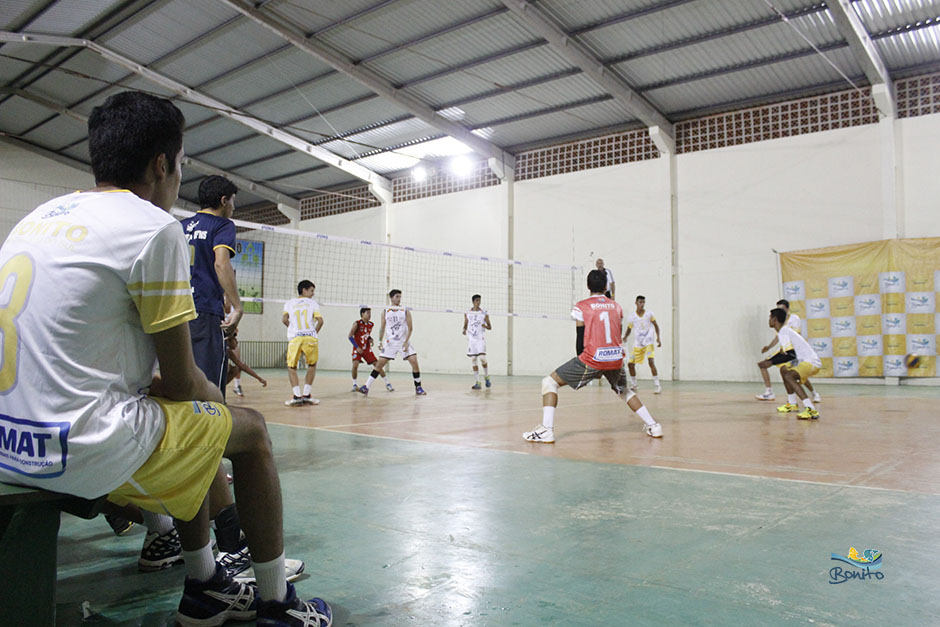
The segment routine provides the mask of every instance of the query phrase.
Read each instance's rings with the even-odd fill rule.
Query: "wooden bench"
[[[43,490],[0,483],[0,570],[3,574],[4,589],[0,599],[0,622],[6,625],[55,625],[55,593],[57,573],[57,538],[62,510],[86,519],[96,517],[106,497],[90,500]]]

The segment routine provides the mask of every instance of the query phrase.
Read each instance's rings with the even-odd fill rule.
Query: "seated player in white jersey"
[[[373,341],[371,335],[374,324],[371,320],[371,308],[363,306],[360,310],[360,318],[354,322],[348,335],[348,339],[353,346],[352,355],[352,379],[353,383],[352,392],[359,392],[358,377],[358,365],[363,361],[370,366],[376,363],[377,359],[372,350]],[[379,368],[378,373],[383,377],[388,392],[394,391],[385,371]]]
[[[467,355],[471,358],[472,368],[475,378],[475,383],[471,389],[477,390],[481,389],[479,369],[477,362],[478,358],[484,371],[485,383],[486,388],[491,388],[491,382],[488,372],[488,365],[486,358],[485,331],[492,328],[487,312],[481,309],[481,295],[475,293],[472,297],[472,308],[465,313],[462,333],[468,337],[468,344]]]
[[[315,286],[310,280],[301,280],[297,287],[298,296],[284,304],[282,319],[282,324],[287,327],[288,346],[287,357],[288,376],[292,389],[292,398],[284,402],[288,406],[318,405],[320,400],[312,397],[311,387],[315,377],[318,360],[318,334],[324,323],[318,304],[313,298]],[[304,388],[301,392],[297,370],[301,352],[303,353],[307,366]]]
[[[797,333],[802,335],[801,320],[799,316],[790,312],[790,302],[785,299],[781,299],[776,302],[777,307],[783,309],[787,314],[787,319],[785,325]],[[767,401],[774,401],[776,398],[771,385],[768,367],[761,367],[760,363],[766,363],[766,360],[762,360],[758,365],[761,376],[765,386],[765,393],[755,396],[758,400]],[[811,395],[812,393],[814,403],[820,403],[822,400],[819,394],[814,388],[811,382],[807,380],[804,385]],[[778,344],[778,337],[775,335],[772,341],[767,345],[762,348],[761,353],[766,352]]]
[[[633,351],[628,363],[631,390],[636,391],[637,385],[635,365],[641,363],[647,356],[654,383],[654,393],[659,395],[662,391],[658,373],[654,360],[655,353],[654,342],[656,347],[661,347],[660,330],[652,311],[645,310],[645,296],[639,295],[635,298],[636,311],[631,313],[628,319],[627,329],[622,341],[626,343],[632,331],[636,330]],[[655,329],[655,340],[652,334]]]
[[[821,360],[806,340],[798,333],[786,325],[787,313],[782,307],[771,310],[768,325],[776,331],[781,350],[770,359],[761,362],[762,367],[779,364],[782,377],[788,393],[788,402],[777,410],[783,413],[798,412],[797,399],[803,404],[805,410],[796,416],[801,419],[819,419],[819,413],[803,388],[803,384],[812,376],[818,372],[821,366]]]
[[[285,574],[280,487],[263,415],[249,408],[225,407],[220,389],[209,381],[194,361],[188,323],[197,316],[189,281],[189,253],[180,223],[169,214],[180,187],[184,116],[170,101],[138,92],[116,93],[92,111],[88,124],[89,149],[96,188],[51,200],[24,217],[0,248],[0,284],[6,287],[2,340],[5,357],[0,368],[0,429],[19,434],[20,447],[13,452],[0,440],[0,480],[88,498],[106,495],[114,503],[175,516],[187,574],[176,620],[180,625],[220,625],[229,619],[255,620],[260,624],[322,626],[331,623],[331,611],[323,600],[299,601]],[[239,583],[214,559],[209,534],[209,486],[220,474],[223,455],[232,461],[241,519],[247,532],[257,584]],[[41,443],[24,454],[21,442]]]
[[[421,384],[420,371],[416,351],[410,340],[413,332],[413,324],[410,311],[400,306],[402,291],[397,289],[389,291],[390,306],[384,310],[380,331],[381,342],[379,346],[380,352],[379,357],[366,383],[358,389],[361,394],[367,395],[372,384],[389,362],[400,354],[411,364],[416,395],[422,396],[427,394]]]
[[[568,385],[576,390],[601,377],[607,378],[612,390],[644,421],[646,434],[654,438],[663,437],[662,426],[654,420],[637,395],[628,388],[623,362],[623,349],[621,344],[622,308],[618,303],[605,296],[606,276],[602,270],[592,270],[587,276],[587,286],[592,296],[576,303],[571,314],[576,323],[576,346],[577,356],[562,365],[542,380],[543,416],[541,424],[531,431],[523,434],[524,440],[540,443],[554,443],[554,416],[558,400],[558,388]]]

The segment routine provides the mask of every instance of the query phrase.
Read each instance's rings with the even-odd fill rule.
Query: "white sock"
[[[253,562],[253,566],[260,598],[267,601],[282,601],[286,599],[287,593],[287,584],[285,576],[285,555],[283,551],[276,559],[266,562]]]
[[[795,393],[792,393],[788,394],[788,404],[796,405],[798,402],[798,398],[796,394]]]
[[[358,382],[357,378],[353,378],[352,381],[354,386],[358,387]]]
[[[195,551],[190,551],[182,550],[182,554],[186,570],[187,576],[191,579],[201,582],[205,582],[212,578],[216,571],[216,563],[212,551],[212,544],[211,540],[204,547]]]
[[[554,415],[556,408],[551,406],[543,406],[543,415],[542,424],[546,429],[553,430]]]
[[[636,377],[634,376],[630,376],[630,384],[634,386],[636,386],[637,382]]]
[[[653,377],[654,385],[659,386],[660,384],[660,380],[658,375]]]
[[[370,375],[365,385],[365,386],[368,390],[376,379],[374,377]]]
[[[486,378],[488,378],[488,365],[483,365],[483,370],[485,379]]]
[[[234,383],[236,386],[240,386],[241,382],[241,381],[240,377],[236,377],[235,379],[234,377]]]
[[[474,370],[474,374],[476,383],[478,384],[480,383],[480,379],[479,370]]]
[[[390,383],[387,375],[383,375],[383,379],[386,385],[390,385]]]
[[[161,535],[169,533],[174,527],[173,519],[169,515],[155,513],[144,510],[141,510],[145,527],[151,532],[155,532]]]
[[[773,391],[771,387],[767,387],[766,389],[765,387],[765,394],[768,395],[773,395]]]
[[[296,398],[301,396],[301,391],[299,386],[294,386],[292,389],[293,394]]]
[[[303,395],[308,397],[311,393],[311,385],[309,384],[305,384],[303,390]]]
[[[802,400],[804,407],[811,410],[815,410],[815,408],[812,400],[808,397],[807,398]]]
[[[635,410],[635,413],[643,420],[646,425],[650,426],[656,424],[655,420],[651,416],[648,410],[645,406],[641,406],[638,410]]]

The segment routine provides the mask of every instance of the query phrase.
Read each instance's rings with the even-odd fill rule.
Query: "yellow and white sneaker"
[[[815,409],[806,409],[802,412],[797,414],[797,418],[803,420],[807,420],[811,419],[814,420],[818,420],[820,415]]]
[[[798,405],[787,403],[778,407],[776,411],[783,413],[790,413],[799,411]]]

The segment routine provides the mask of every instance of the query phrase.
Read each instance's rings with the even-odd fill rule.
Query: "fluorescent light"
[[[415,182],[422,182],[426,180],[427,176],[427,172],[424,167],[419,165],[412,169],[412,176]]]
[[[473,170],[474,163],[467,157],[460,155],[450,160],[449,165],[450,171],[455,175],[462,178],[470,176]]]

